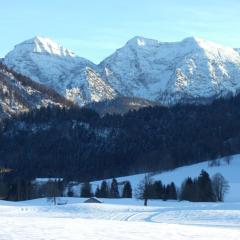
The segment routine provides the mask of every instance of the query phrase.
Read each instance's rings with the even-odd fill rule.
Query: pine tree
[[[132,190],[131,183],[128,181],[126,181],[123,188],[122,197],[125,198],[132,198]]]
[[[164,191],[162,182],[160,181],[155,181],[153,184],[152,189],[153,187],[153,194],[152,198],[157,199],[163,199],[164,195]]]
[[[198,201],[205,202],[209,202],[217,200],[215,198],[215,197],[212,186],[212,183],[208,173],[206,171],[202,170],[197,180],[197,187],[198,197]]]
[[[74,193],[71,187],[69,185],[67,193],[68,198],[69,197],[73,197],[74,195]]]
[[[193,185],[195,185],[192,179],[193,178],[188,177],[183,183],[181,189],[180,200],[193,201],[195,197],[194,194],[194,190],[195,186]]]
[[[84,198],[87,198],[93,196],[92,191],[91,184],[88,182],[84,182],[86,183],[83,183],[81,188],[81,192],[80,196]]]
[[[110,191],[110,197],[113,198],[119,198],[120,197],[118,187],[118,183],[116,179],[114,177],[112,180]]]
[[[107,182],[104,180],[103,182],[102,180],[100,191],[100,197],[103,198],[108,198],[110,194],[109,195],[109,190]]]
[[[167,184],[165,188],[164,200],[169,200],[170,198],[171,188],[169,184]]]
[[[97,186],[95,193],[95,197],[96,197],[100,198],[101,196],[101,194],[99,186]]]
[[[176,200],[177,198],[177,193],[176,188],[174,182],[172,182],[169,186],[169,199]]]

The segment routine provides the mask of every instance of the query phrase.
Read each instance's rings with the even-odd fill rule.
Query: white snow
[[[0,234],[0,240],[46,239],[56,240],[63,239],[73,240],[78,239],[98,240],[109,239],[122,239],[126,240],[131,239],[167,239],[169,240],[204,239],[219,240],[224,239],[235,240],[239,238],[240,234],[240,203],[199,203],[150,201],[150,207],[143,207],[141,201],[121,199],[121,200],[112,199],[104,200],[106,203],[98,204],[87,204],[82,202],[86,199],[74,198],[67,198],[68,204],[55,206],[52,205],[44,199],[40,199],[17,203],[13,203],[0,201],[0,212],[1,212],[0,225],[1,229]]]
[[[161,179],[165,184],[173,181],[178,184],[188,177],[197,177],[202,169],[208,170],[210,175],[220,172],[229,182],[231,189],[225,203],[197,203],[172,201],[150,200],[147,207],[143,207],[143,201],[135,199],[100,199],[103,203],[97,204],[83,202],[87,199],[81,198],[70,198],[64,197],[56,199],[59,204],[63,203],[66,205],[54,205],[45,198],[19,202],[12,202],[0,201],[0,211],[1,215],[0,220],[0,240],[6,240],[39,239],[43,240],[48,239],[55,240],[64,239],[73,240],[77,239],[100,240],[106,239],[117,240],[121,239],[128,240],[140,239],[147,240],[163,239],[174,240],[205,240],[209,239],[214,240],[234,240],[239,239],[240,233],[240,155],[232,156],[231,164],[227,165],[223,159],[218,159],[221,165],[217,167],[209,167],[207,162],[192,165],[179,168],[167,172],[151,174],[154,179]],[[144,176],[144,174],[118,178],[118,182],[130,180],[134,189]],[[49,179],[36,179],[40,183]],[[94,187],[101,183],[99,182],[93,182]]]

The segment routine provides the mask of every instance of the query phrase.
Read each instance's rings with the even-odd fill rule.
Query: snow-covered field
[[[158,239],[179,240],[184,239],[210,239],[212,240],[231,239],[235,240],[240,238],[240,203],[200,203],[176,202],[150,201],[150,206],[146,207],[142,207],[142,202],[132,199],[120,199],[116,200],[112,199],[104,200],[104,203],[100,204],[83,203],[84,199],[78,198],[65,198],[69,202],[65,205],[53,206],[44,199],[40,199],[17,203],[12,203],[0,201],[0,240],[51,239],[51,240],[68,239],[98,240],[111,239],[149,239],[153,240]]]
[[[60,203],[67,202],[67,204],[54,206],[45,199],[38,199],[29,201],[13,203],[13,202],[0,201],[0,240],[23,240],[28,239],[32,240],[36,239],[41,240],[95,240],[122,239],[126,240],[145,239],[190,240],[219,240],[223,239],[234,240],[240,239],[240,155],[232,156],[232,163],[228,165],[222,161],[220,166],[216,167],[209,167],[207,162],[184,167],[167,172],[153,174],[153,179],[159,179],[166,184],[174,181],[178,187],[187,176],[197,177],[202,169],[207,170],[211,176],[219,172],[227,179],[231,188],[224,203],[197,203],[170,201],[165,202],[160,200],[149,201],[149,207],[144,207],[142,201],[134,199],[102,199],[104,203],[100,204],[83,203],[85,199],[79,198],[66,198],[58,199]],[[118,178],[118,182],[130,180],[134,189],[144,176],[144,174]],[[74,190],[80,194],[79,185],[76,185]],[[94,188],[102,182],[100,181],[92,183]]]

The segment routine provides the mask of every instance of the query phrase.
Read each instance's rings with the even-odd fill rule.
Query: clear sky
[[[18,43],[22,41],[37,36],[46,36],[75,52],[79,56],[87,58],[97,63],[123,45],[126,41],[135,36],[142,36],[157,39],[161,41],[177,41],[189,36],[195,36],[200,37],[233,47],[240,47],[240,0],[0,0],[0,57],[2,57]]]

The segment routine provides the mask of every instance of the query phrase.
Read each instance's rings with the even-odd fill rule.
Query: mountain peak
[[[75,57],[75,54],[69,50],[65,48],[64,48],[55,42],[51,40],[52,39],[46,37],[36,36],[37,37],[32,38],[21,43],[15,46],[15,48],[16,49],[12,50],[21,53],[40,53],[44,54],[55,55],[63,57]]]
[[[128,41],[126,45],[136,46],[140,47],[149,46],[158,45],[159,41],[158,40],[150,39],[139,36],[136,36],[134,37]]]
[[[204,39],[193,36],[189,37],[188,37],[182,40],[181,43],[184,44],[189,45],[189,47],[203,47],[203,46],[215,44],[215,43],[208,41],[204,40]]]

